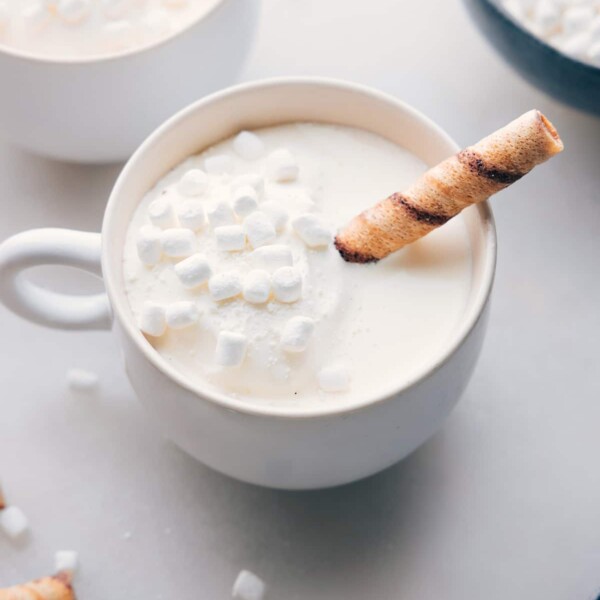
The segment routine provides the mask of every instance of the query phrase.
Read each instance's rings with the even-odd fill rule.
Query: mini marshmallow
[[[300,316],[296,316],[287,321],[283,329],[281,337],[281,346],[284,351],[291,353],[297,353],[304,352],[314,331],[315,325],[314,320],[308,317]]]
[[[167,325],[171,328],[176,330],[185,328],[195,324],[198,320],[200,315],[198,307],[193,301],[179,301],[169,304],[166,308],[165,314]]]
[[[350,380],[350,374],[347,368],[343,365],[337,363],[326,366],[319,371],[317,376],[320,388],[326,392],[340,392],[345,391],[349,388]]]
[[[136,242],[138,257],[143,264],[150,266],[157,264],[160,260],[162,253],[161,234],[161,230],[153,226],[146,225],[140,228]]]
[[[282,244],[276,244],[267,246],[261,247],[253,251],[251,257],[255,264],[268,271],[269,272],[273,272],[282,267],[293,266],[293,258],[291,249],[287,246]]]
[[[17,539],[26,533],[29,528],[29,522],[26,516],[21,509],[15,506],[9,506],[0,511],[0,529],[2,529],[6,535],[13,539]]]
[[[241,365],[245,357],[247,346],[247,339],[245,335],[238,333],[226,331],[221,331],[218,336],[215,353],[215,363],[224,367],[233,367]]]
[[[538,0],[534,8],[532,15],[533,26],[537,28],[543,33],[548,33],[558,26],[560,17],[560,13],[555,3],[551,0]]]
[[[224,201],[219,201],[213,208],[208,211],[208,218],[210,225],[214,228],[227,225],[231,225],[236,223],[235,215],[230,205]]]
[[[215,228],[214,232],[216,240],[217,248],[222,251],[239,251],[244,249],[246,240],[246,236],[241,225],[230,225]]]
[[[561,23],[563,31],[566,35],[571,35],[584,30],[588,29],[588,26],[592,21],[596,13],[592,6],[573,6],[566,9],[563,14],[561,19]]]
[[[578,58],[582,58],[585,56],[591,41],[591,34],[587,31],[582,31],[571,36],[559,46],[561,51],[571,56]]]
[[[166,256],[173,258],[183,258],[189,256],[195,252],[197,244],[197,240],[193,231],[183,228],[171,228],[163,231],[161,235],[161,244],[163,252]]]
[[[81,22],[89,16],[91,12],[91,5],[90,0],[59,0],[57,7],[57,16],[69,25],[75,25]]]
[[[181,178],[177,184],[177,188],[180,194],[190,197],[200,196],[206,191],[208,184],[208,177],[206,173],[200,169],[190,169]]]
[[[279,203],[272,201],[267,201],[261,204],[260,209],[263,212],[270,218],[276,231],[281,232],[283,231],[288,220],[288,212]]]
[[[235,152],[242,158],[249,161],[255,160],[261,157],[264,153],[265,149],[264,144],[260,138],[254,133],[247,131],[242,131],[233,139],[233,147]]]
[[[251,185],[242,185],[234,189],[232,195],[233,209],[237,216],[244,219],[258,208],[258,204],[257,200],[258,196],[256,191]]]
[[[256,269],[249,272],[244,279],[242,294],[244,299],[250,303],[257,304],[261,304],[267,301],[270,295],[271,289],[271,275],[265,270]]]
[[[330,229],[323,219],[318,215],[310,213],[306,213],[295,218],[292,222],[292,226],[297,234],[306,245],[313,248],[326,246],[332,241],[332,233]]]
[[[299,167],[294,157],[288,149],[278,149],[269,155],[266,162],[266,171],[269,178],[277,182],[289,182],[298,179]]]
[[[204,166],[207,172],[211,174],[223,174],[228,172],[233,168],[232,159],[229,155],[223,154],[219,154],[221,155],[216,155],[206,158],[204,162]]]
[[[165,332],[167,327],[166,322],[165,307],[155,302],[147,301],[143,304],[141,313],[138,322],[139,329],[144,333],[154,337],[161,337]]]
[[[52,15],[42,3],[35,3],[22,10],[21,15],[25,25],[31,32],[38,33],[42,31],[50,21]]]
[[[211,277],[208,282],[209,292],[212,298],[216,301],[220,301],[232,298],[241,293],[242,289],[242,285],[239,274],[234,271],[225,271],[216,274]]]
[[[74,391],[82,391],[87,392],[91,391],[97,387],[99,382],[99,378],[97,374],[91,371],[77,368],[72,368],[67,371],[67,383],[69,388]]]
[[[249,215],[244,222],[244,228],[249,241],[253,248],[255,248],[272,243],[276,238],[276,231],[271,220],[266,214],[259,211],[256,211]]]
[[[254,188],[257,193],[259,199],[264,193],[264,178],[260,175],[250,173],[252,174],[246,174],[236,177],[232,184],[232,190],[245,185],[249,185]]]
[[[203,228],[205,221],[205,213],[203,204],[197,200],[186,200],[177,207],[177,218],[181,227],[196,231]]]
[[[272,279],[272,285],[275,298],[281,302],[290,303],[297,301],[301,297],[302,289],[302,278],[298,270],[293,267],[281,267],[274,272]]]
[[[175,213],[172,204],[166,196],[161,196],[149,203],[148,210],[148,216],[153,225],[159,228],[164,229],[174,227],[176,223],[175,218]]]
[[[197,253],[177,263],[174,267],[174,271],[185,288],[192,289],[208,281],[212,273],[212,269],[208,260],[203,254]]]
[[[254,574],[246,570],[242,570],[237,577],[234,583],[232,591],[232,596],[234,599],[245,600],[262,600],[265,594],[266,588],[264,581]]]
[[[73,551],[56,551],[54,559],[55,573],[68,573],[72,575],[77,571],[79,561],[77,552]]]

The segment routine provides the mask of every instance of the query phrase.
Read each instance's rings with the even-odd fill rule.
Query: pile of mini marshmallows
[[[27,25],[32,32],[40,31],[54,22],[73,27],[82,25],[93,18],[105,34],[116,43],[120,42],[122,47],[136,43],[132,36],[133,26],[129,18],[134,10],[138,10],[144,4],[139,0],[36,0],[13,4],[19,8],[11,8],[11,3],[7,0],[0,0],[0,33],[10,27],[12,19],[18,19]],[[185,7],[189,4],[189,0],[160,0],[157,7],[145,11],[140,24],[150,33],[161,35],[167,34],[170,28],[169,19],[173,10]]]
[[[571,57],[600,67],[600,2],[596,0],[503,0],[503,6],[511,16],[531,32],[553,46],[559,51]]]
[[[260,202],[264,193],[265,178],[277,183],[294,182],[299,176],[299,167],[292,153],[286,149],[277,149],[265,158],[265,175],[253,174],[241,175],[232,182],[229,202],[222,199],[205,212],[209,175],[220,175],[231,170],[232,158],[226,154],[213,155],[204,160],[204,169],[189,169],[177,183],[177,192],[186,199],[174,206],[166,194],[150,202],[147,213],[150,224],[141,226],[137,238],[138,258],[149,268],[166,259],[174,262],[174,271],[183,287],[208,293],[217,304],[240,297],[246,302],[257,305],[273,302],[291,304],[301,299],[303,287],[302,273],[294,264],[291,247],[278,241],[278,237],[287,227],[289,216],[284,207],[273,201]],[[195,302],[184,300],[164,305],[148,301],[144,303],[139,319],[140,330],[149,336],[160,337],[168,330],[184,329],[198,323],[201,311]],[[251,262],[254,267],[243,276],[235,270],[215,271],[207,256],[198,251],[198,235],[212,235],[218,250],[225,253],[251,250]],[[332,230],[320,214],[302,213],[290,221],[292,229],[308,248],[319,250],[327,248],[332,240]],[[215,352],[215,362],[218,366],[228,368],[241,366],[245,359],[248,341],[243,332],[223,330],[218,333]],[[291,318],[286,322],[281,333],[280,346],[285,353],[300,353],[306,350],[315,329],[315,322],[311,317],[299,315]],[[349,382],[348,370],[342,365],[332,364],[321,369],[317,377],[322,391],[335,392],[347,389]],[[256,160],[265,153],[263,142],[256,134],[244,131],[235,136],[233,149],[243,160]]]

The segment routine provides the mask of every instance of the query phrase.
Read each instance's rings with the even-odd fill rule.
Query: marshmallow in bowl
[[[200,315],[198,307],[194,302],[188,301],[180,301],[169,304],[166,308],[165,313],[166,324],[173,329],[183,329],[195,324],[198,320]]]
[[[250,303],[257,304],[265,303],[269,298],[271,291],[271,276],[266,270],[256,269],[249,272],[244,279],[242,293],[244,300]]]
[[[254,249],[274,242],[276,238],[276,231],[272,221],[264,212],[257,211],[250,214],[244,221],[244,229],[249,242]]]
[[[178,205],[176,212],[178,222],[181,227],[196,231],[202,229],[205,224],[205,212],[203,203],[198,200],[194,200],[190,199],[182,202]]]
[[[241,225],[230,225],[215,228],[214,232],[217,248],[222,251],[232,252],[235,251],[240,251],[244,249],[246,240],[246,235]]]
[[[275,298],[281,302],[286,303],[293,303],[300,299],[302,292],[302,278],[300,272],[295,267],[281,267],[275,271],[272,277],[272,287]]]
[[[163,229],[171,228],[176,225],[175,214],[172,204],[167,196],[162,196],[153,201],[148,208],[148,215],[152,224],[157,227]]]
[[[140,228],[138,233],[136,242],[137,254],[140,260],[144,265],[149,266],[157,264],[160,260],[162,253],[161,230],[153,226],[145,225]]]
[[[237,216],[241,218],[244,218],[248,216],[258,208],[258,203],[257,201],[258,195],[254,187],[248,184],[237,187],[233,189],[233,209]]]
[[[250,161],[256,160],[264,154],[265,148],[263,143],[259,136],[249,131],[242,131],[233,139],[233,146],[236,153],[243,159]]]
[[[298,235],[304,242],[308,246],[312,248],[325,247],[331,243],[332,239],[332,231],[321,216],[311,213],[305,213],[295,218],[292,222],[292,226]]]
[[[141,331],[146,334],[155,337],[161,337],[165,332],[167,327],[165,311],[165,307],[161,304],[150,301],[146,301],[142,308],[138,322],[138,325]]]
[[[241,293],[242,289],[242,285],[240,275],[235,271],[225,271],[214,274],[209,280],[208,284],[210,296],[216,301],[221,301],[233,298]]]
[[[284,351],[292,353],[299,353],[305,351],[315,328],[315,323],[313,319],[303,316],[297,316],[288,320],[284,327],[281,338],[281,346]]]
[[[531,33],[554,47],[559,51],[571,57],[600,67],[600,5],[596,2],[581,0],[504,0],[503,6],[509,15]]]
[[[175,273],[184,287],[192,289],[208,281],[212,274],[212,270],[210,263],[205,255],[200,253],[196,253],[181,261],[174,266]]]
[[[271,245],[260,247],[254,250],[251,255],[254,264],[259,267],[266,270],[271,273],[282,267],[291,267],[293,264],[293,257],[291,249],[288,245],[280,244]]]
[[[281,233],[285,229],[289,216],[288,212],[280,203],[273,201],[265,201],[260,206],[260,210],[266,214],[270,218],[277,233]]]
[[[180,194],[190,197],[194,197],[202,195],[206,190],[208,183],[208,177],[206,173],[200,169],[191,169],[182,176],[177,185],[177,188]]]
[[[224,367],[232,367],[239,366],[243,361],[246,353],[247,343],[247,339],[245,335],[239,333],[227,331],[221,331],[218,336],[215,354],[215,363]]]
[[[180,258],[187,257],[194,253],[197,247],[196,238],[193,231],[183,228],[171,228],[163,231],[161,235],[161,244],[163,253],[168,257],[173,258]]]
[[[256,173],[245,173],[247,174],[240,175],[235,178],[232,183],[232,190],[242,186],[249,185],[254,188],[257,194],[258,200],[264,195],[265,187],[264,178],[260,175]]]
[[[221,226],[232,225],[236,223],[235,215],[231,206],[227,201],[221,200],[214,205],[208,212],[208,221],[213,229]]]

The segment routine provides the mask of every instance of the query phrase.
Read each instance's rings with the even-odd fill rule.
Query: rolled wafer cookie
[[[75,600],[74,592],[71,583],[71,576],[67,573],[58,573],[57,575],[46,577],[23,584],[4,589],[0,589],[0,600]]]
[[[430,169],[404,192],[394,194],[358,215],[338,233],[335,239],[335,246],[346,261],[360,263],[375,262],[424,236],[445,223],[468,206],[483,201],[517,181],[535,167],[563,150],[563,144],[556,130],[549,120],[539,111],[531,110],[476,144],[465,149]]]

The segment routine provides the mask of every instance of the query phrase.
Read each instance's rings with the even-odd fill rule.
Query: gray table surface
[[[261,30],[244,79],[287,74],[313,74],[345,78],[376,86],[413,104],[439,123],[463,145],[473,141],[530,108],[539,107],[551,117],[564,137],[567,152],[493,201],[499,234],[499,262],[489,332],[478,368],[460,404],[439,434],[404,462],[373,478],[343,488],[311,493],[285,493],[247,486],[210,471],[159,437],[128,386],[117,345],[108,333],[60,333],[28,324],[0,308],[1,354],[0,475],[11,501],[22,507],[31,520],[32,535],[16,546],[0,535],[0,586],[50,572],[55,549],[78,549],[83,566],[76,586],[81,600],[131,599],[226,599],[237,571],[249,567],[269,581],[272,600],[473,600],[590,600],[600,593],[600,361],[600,194],[600,121],[555,103],[521,80],[491,51],[471,25],[459,0],[433,1],[266,0]],[[98,230],[108,193],[120,167],[74,167],[35,157],[4,144],[0,146],[0,238],[30,227],[59,226]],[[78,397],[66,391],[65,371],[75,365],[99,372],[102,386],[93,397]],[[58,281],[61,289],[97,288],[98,284],[64,271],[38,274],[39,281]]]

